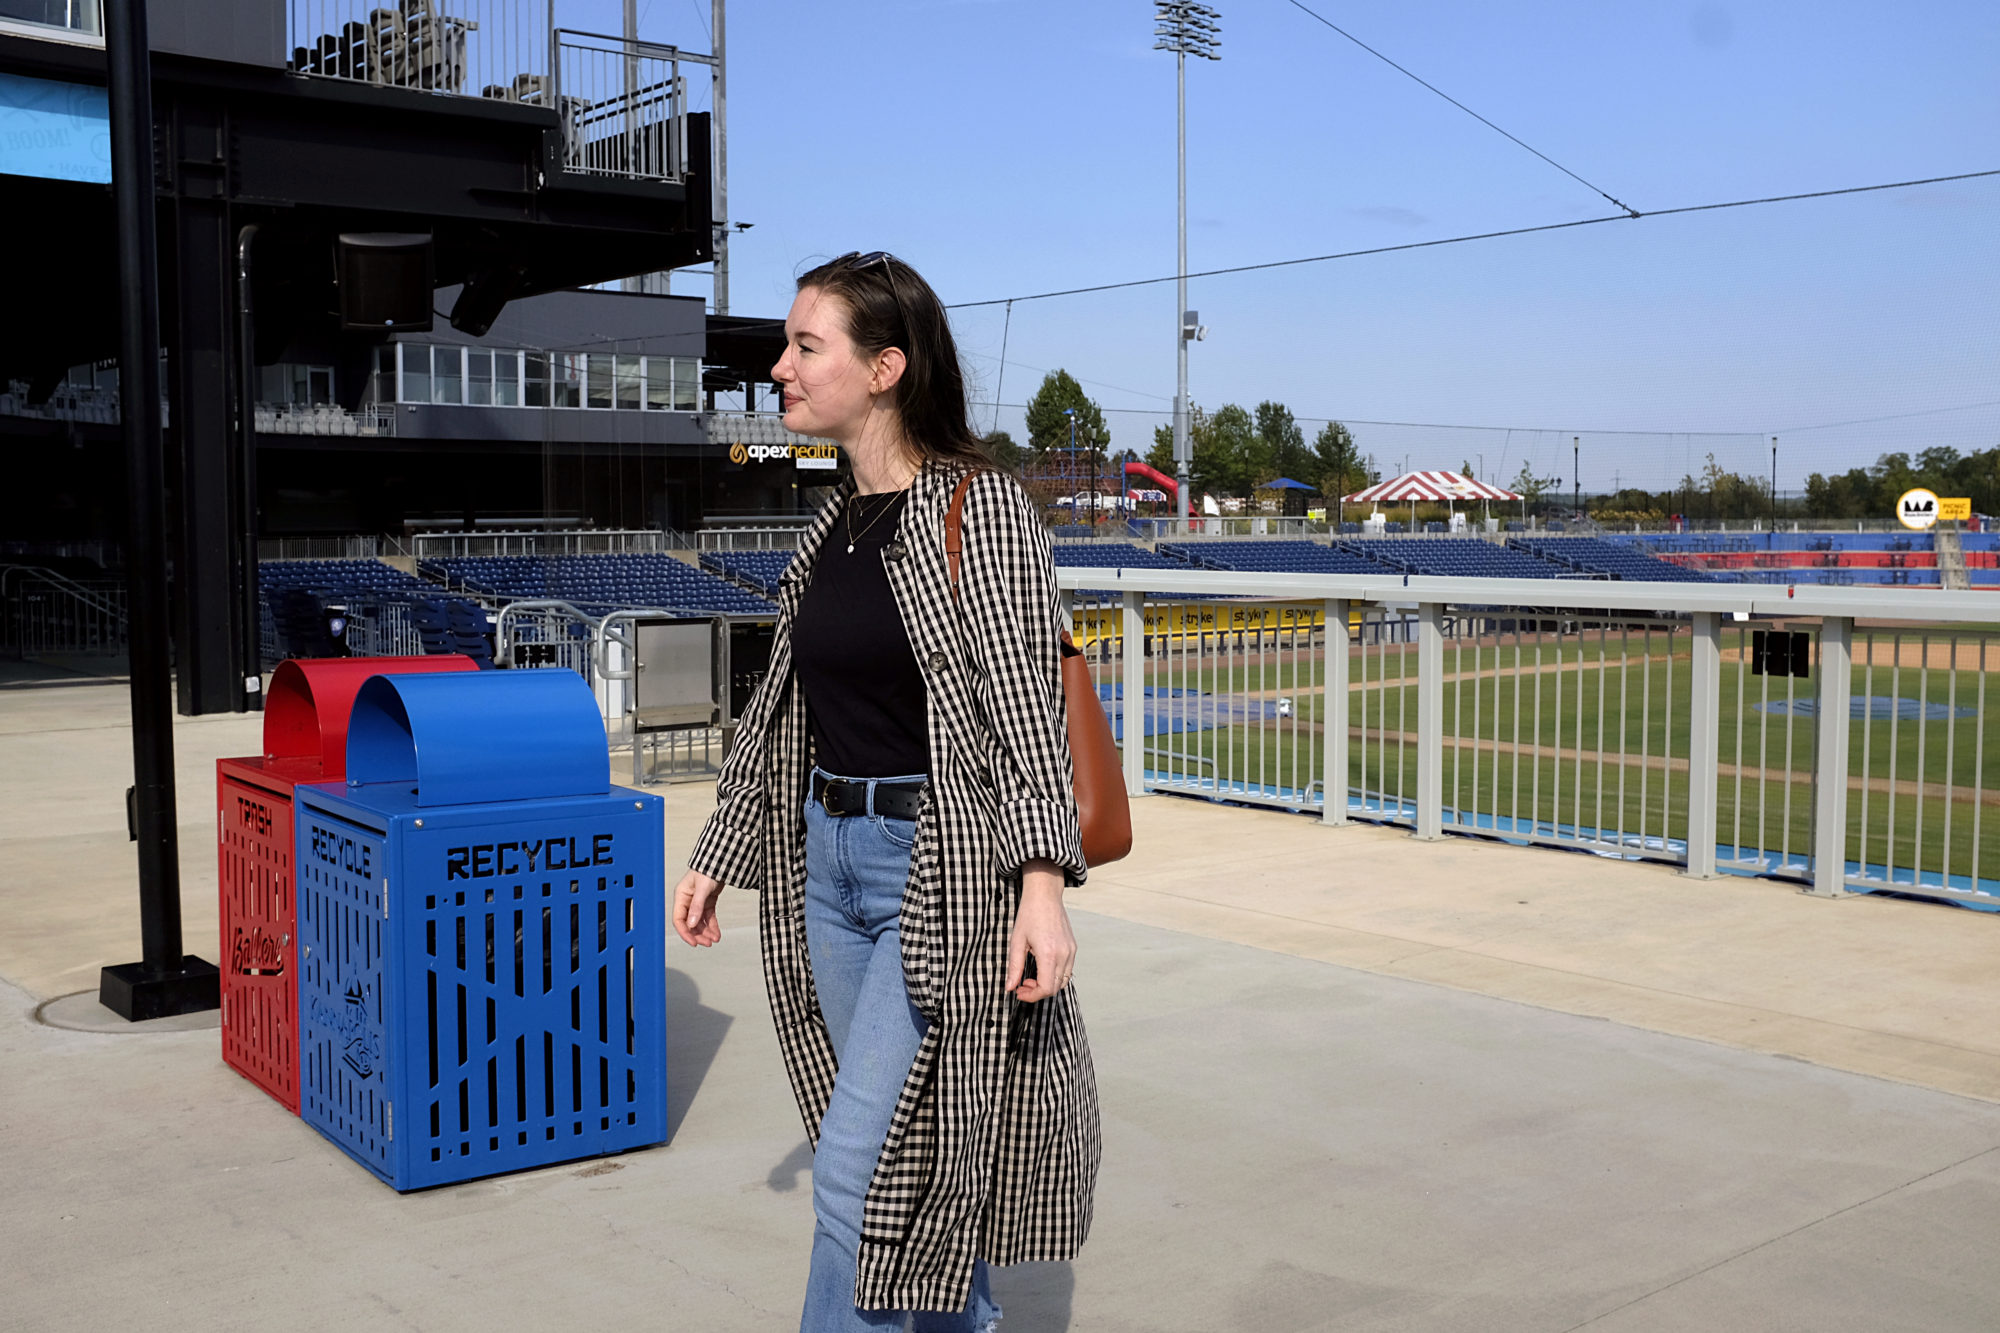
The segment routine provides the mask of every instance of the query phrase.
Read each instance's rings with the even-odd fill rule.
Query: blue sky
[[[1189,301],[1212,331],[1192,352],[1192,395],[1204,406],[1278,398],[1302,417],[1346,419],[1384,469],[1483,461],[1504,482],[1527,460],[1543,475],[1571,476],[1571,436],[1581,436],[1583,486],[1669,485],[1713,450],[1727,467],[1764,473],[1778,433],[1780,487],[1896,449],[2000,445],[2000,178],[1926,189],[1632,222],[1194,282]],[[805,4],[783,0],[731,7],[731,214],[757,225],[733,250],[735,313],[782,313],[800,266],[851,248],[894,250],[922,269],[948,301],[973,301],[1174,271],[1174,60],[1151,49],[1151,4],[1016,1]],[[1405,3],[1308,0],[1317,10],[1638,210],[2000,168],[2000,6],[1989,3]],[[1601,215],[1606,202],[1279,0],[1225,0],[1221,63],[1189,62],[1190,268],[1218,267]],[[1173,395],[1173,287],[1015,304],[1001,400],[1018,406],[1050,366],[1070,369],[1109,411],[1115,447],[1146,448]],[[988,306],[956,317],[968,362],[989,405],[998,376],[1004,312]],[[642,0],[645,36],[705,49],[707,0]],[[1020,434],[1019,407],[1000,406],[997,421]]]

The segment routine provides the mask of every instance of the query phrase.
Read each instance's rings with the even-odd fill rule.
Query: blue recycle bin
[[[295,799],[301,1117],[396,1190],[410,1190],[651,1145],[666,1139],[664,972],[664,812],[661,797],[612,788],[601,720],[589,686],[566,670],[373,676],[358,692],[349,723],[346,781],[299,785]]]

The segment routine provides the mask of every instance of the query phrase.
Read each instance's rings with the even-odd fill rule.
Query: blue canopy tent
[[[1257,489],[1265,489],[1283,492],[1295,492],[1314,493],[1317,488],[1287,477],[1280,477],[1262,484]],[[1302,497],[1295,502],[1293,495],[1286,494],[1281,508],[1286,515],[1295,516],[1304,512],[1304,505]]]

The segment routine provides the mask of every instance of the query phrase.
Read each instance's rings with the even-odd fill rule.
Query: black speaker
[[[336,271],[341,323],[343,330],[382,331],[429,331],[433,322],[434,261],[431,235],[420,233],[344,233],[337,236]]]

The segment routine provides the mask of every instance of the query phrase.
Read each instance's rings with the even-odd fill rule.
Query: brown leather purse
[[[1116,740],[1083,656],[1066,630],[1061,637],[1061,681],[1064,694],[1082,848],[1087,867],[1122,859],[1133,845],[1129,805]],[[962,506],[975,473],[969,473],[958,482],[947,510],[945,544],[952,597],[957,601],[960,563],[963,547]]]

